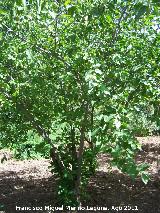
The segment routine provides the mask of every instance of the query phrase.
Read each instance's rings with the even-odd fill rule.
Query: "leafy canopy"
[[[1,47],[0,64],[0,135],[2,143],[7,144],[25,141],[28,130],[34,130],[44,139],[43,143],[48,143],[52,146],[53,170],[60,178],[59,193],[66,203],[73,202],[75,195],[80,193],[78,188],[86,183],[91,174],[95,173],[97,152],[109,152],[113,158],[112,163],[124,172],[128,173],[133,178],[140,173],[144,182],[148,182],[144,171],[147,166],[136,166],[134,160],[134,153],[141,147],[134,136],[134,130],[130,124],[133,113],[143,110],[145,106],[153,105],[155,115],[159,114],[160,91],[159,82],[160,75],[159,68],[159,50],[160,36],[158,28],[159,18],[159,1],[145,1],[141,0],[133,1],[110,0],[82,1],[78,0],[54,1],[42,1],[22,0],[14,1],[4,0],[0,5],[0,43]],[[88,149],[84,149],[86,140],[90,145]]]

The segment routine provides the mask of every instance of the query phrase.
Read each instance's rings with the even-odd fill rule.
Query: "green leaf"
[[[150,178],[148,174],[146,173],[142,173],[141,176],[142,180],[144,184],[147,184]]]
[[[26,1],[27,0],[22,0],[22,2],[24,6],[25,8],[27,4]]]
[[[136,16],[136,19],[140,19],[148,10],[148,6],[143,5],[139,10]]]
[[[64,4],[66,6],[67,6],[73,1],[69,0],[66,0]]]
[[[144,164],[139,165],[138,167],[138,171],[141,172],[142,172],[148,169],[149,168],[149,164],[144,163]]]
[[[6,11],[2,9],[0,9],[0,15],[4,15],[7,14],[7,11]]]
[[[4,204],[0,204],[0,210],[4,210],[4,206],[5,208]]]
[[[3,37],[3,33],[1,31],[0,33],[0,41],[1,41]]]

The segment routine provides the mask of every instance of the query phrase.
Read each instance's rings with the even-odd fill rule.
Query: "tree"
[[[143,181],[147,183],[147,176],[145,172],[146,165],[136,165],[134,161],[135,151],[141,148],[134,136],[134,132],[129,124],[131,113],[142,109],[148,103],[159,106],[159,60],[159,44],[160,36],[157,29],[159,16],[158,11],[159,4],[154,1],[111,1],[107,0],[87,1],[74,1],[70,0],[62,1],[24,1],[12,1],[6,0],[0,3],[0,26],[1,30],[0,39],[1,48],[0,65],[1,72],[0,77],[0,116],[1,142],[6,143],[15,143],[25,141],[27,131],[34,130],[43,138],[43,143],[49,143],[51,147],[52,170],[59,178],[59,191],[60,203],[78,206],[83,189],[91,175],[95,173],[97,164],[96,159],[97,153],[104,152],[110,153],[113,159],[111,163],[134,178],[137,174],[141,174]]]

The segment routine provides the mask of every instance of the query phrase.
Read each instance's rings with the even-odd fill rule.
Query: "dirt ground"
[[[91,178],[87,189],[89,196],[87,202],[85,199],[82,203],[83,206],[95,207],[94,211],[90,209],[86,209],[78,212],[107,212],[105,213],[119,212],[132,213],[130,212],[155,213],[160,213],[160,174],[158,174],[158,170],[160,170],[160,162],[158,163],[158,155],[160,161],[160,137],[148,137],[144,138],[138,138],[143,145],[143,150],[137,154],[137,162],[148,162],[150,165],[149,172],[152,178],[146,186],[139,177],[134,182],[127,176],[115,169],[110,171],[107,161],[108,157],[104,155],[99,156],[99,162],[100,166],[95,176]],[[41,160],[31,160],[17,161],[11,158],[11,159],[0,164],[0,213],[34,213],[32,212],[41,213],[54,212],[54,206],[57,206],[56,197],[56,180],[49,171],[48,166],[50,165],[48,160],[43,159]],[[1,149],[0,156],[3,154]],[[104,206],[106,209],[99,208]],[[62,209],[60,212],[64,212]]]

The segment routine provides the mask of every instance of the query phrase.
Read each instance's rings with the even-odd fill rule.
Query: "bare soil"
[[[144,184],[139,177],[134,181],[116,169],[110,169],[108,162],[108,155],[99,155],[99,168],[95,176],[91,178],[86,190],[90,196],[85,200],[83,200],[82,205],[83,206],[97,207],[97,211],[90,211],[86,209],[78,212],[107,212],[105,213],[119,212],[132,213],[130,212],[155,213],[160,213],[160,173],[160,150],[160,137],[146,137],[144,138],[138,138],[142,144],[143,150],[137,154],[137,162],[148,162],[150,165],[149,171],[151,178],[147,185]],[[50,161],[45,159],[37,160],[30,160],[18,161],[12,158],[12,156],[9,152],[8,156],[8,160],[0,164],[0,213],[23,213],[27,212],[34,213],[55,212],[48,209],[53,210],[53,207],[58,205],[56,197],[56,186],[57,186],[55,177],[50,173],[48,168]],[[107,207],[109,210],[99,210],[98,207]],[[0,158],[4,155],[1,153],[5,150],[0,150]],[[66,212],[62,210],[57,212]],[[37,207],[37,210],[33,209]]]

